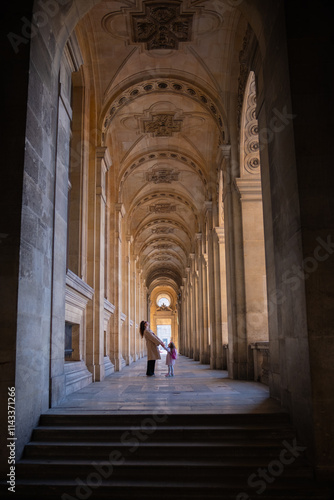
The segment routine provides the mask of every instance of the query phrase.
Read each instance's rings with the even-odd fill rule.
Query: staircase
[[[43,500],[59,499],[64,500],[113,499],[117,500],[140,499],[196,499],[245,500],[252,499],[263,500],[280,498],[285,500],[330,499],[330,492],[313,481],[312,470],[306,460],[303,448],[296,445],[295,435],[286,413],[273,414],[173,415],[67,415],[45,414],[41,416],[39,426],[33,431],[32,440],[25,447],[24,457],[16,464],[16,494],[9,498]]]

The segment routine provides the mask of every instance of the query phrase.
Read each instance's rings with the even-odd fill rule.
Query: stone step
[[[288,440],[292,441],[294,434],[291,428],[255,428],[251,426],[245,427],[224,427],[212,426],[208,427],[182,426],[174,426],[173,428],[164,426],[154,427],[144,425],[141,427],[133,425],[130,429],[126,427],[117,427],[93,426],[77,427],[73,426],[69,427],[62,426],[56,427],[36,427],[33,432],[33,440],[40,441],[92,441],[96,442],[115,441],[135,443],[139,440],[143,441],[149,438],[151,442],[158,441],[168,441],[197,442],[201,442],[239,440],[247,440],[255,444],[259,441],[267,440],[271,442],[275,440],[283,441]]]
[[[247,487],[247,479],[261,468],[267,471],[268,463],[259,462],[232,464],[228,462],[218,463],[211,460],[194,463],[186,459],[173,461],[162,460],[158,463],[151,460],[138,460],[126,461],[119,451],[110,462],[75,460],[23,460],[17,463],[16,468],[17,476],[21,479],[70,479],[78,477],[83,480],[91,475],[100,474],[101,478],[106,478],[114,481],[128,478],[132,480],[151,481],[152,483],[159,482],[164,476],[167,470],[169,476],[173,478],[174,483],[195,480],[205,484],[212,482],[223,485],[232,481]],[[312,478],[312,473],[310,469],[305,467],[287,467],[282,464],[276,464],[273,470],[274,476],[268,475],[274,478],[279,471],[280,479],[290,484],[291,481],[302,483],[307,478]]]
[[[169,415],[162,412],[154,414],[115,414],[56,414],[52,413],[42,414],[40,418],[39,426],[79,426],[90,425],[99,426],[120,425],[127,427],[134,425],[153,424],[157,426],[175,426],[190,426],[231,425],[244,424],[261,425],[269,426],[275,423],[280,425],[289,423],[290,419],[288,414],[284,412],[265,414],[260,413],[244,414],[173,414]]]
[[[252,488],[242,488],[239,484],[227,483],[223,485],[214,483],[204,485],[195,481],[178,483],[171,480],[164,480],[154,483],[150,481],[133,481],[128,479],[124,481],[104,481],[101,485],[100,481],[92,482],[81,482],[74,480],[50,481],[18,480],[16,484],[16,491],[15,495],[0,498],[15,498],[15,500],[25,500],[29,499],[40,500],[75,500],[79,498],[127,500],[138,500],[158,498],[164,500],[172,498],[179,500],[214,500],[260,500],[272,500],[276,499],[287,500],[329,500],[329,488],[322,488],[310,482],[303,480],[302,484],[294,484],[284,485],[264,483],[263,485],[264,491],[258,495],[259,486]]]
[[[250,441],[232,441],[223,443],[213,442],[209,443],[176,443],[171,441],[157,442],[145,442],[137,443],[135,446],[118,442],[105,442],[101,443],[91,442],[31,442],[26,445],[25,450],[25,458],[42,458],[61,457],[76,458],[80,457],[93,458],[101,460],[107,460],[112,450],[119,450],[125,458],[132,457],[134,453],[144,459],[151,458],[157,460],[164,457],[169,458],[186,458],[190,457],[194,460],[203,457],[225,458],[239,460],[243,457],[263,458],[270,459],[278,458],[283,448],[282,444],[277,442],[270,444],[267,442],[258,442],[256,448]],[[297,460],[299,461],[303,460],[302,454]]]
[[[330,500],[329,492],[313,482],[313,473],[303,453],[297,458],[295,434],[286,413],[275,414],[201,415],[76,415],[46,414],[41,416],[40,423],[33,433],[32,440],[25,448],[24,456],[16,465],[16,490],[15,499],[70,500],[81,498],[122,500],[158,498],[163,500],[172,497],[178,500],[202,499],[247,500],[254,498],[264,500],[279,498],[286,500]],[[258,475],[269,472],[264,480]]]

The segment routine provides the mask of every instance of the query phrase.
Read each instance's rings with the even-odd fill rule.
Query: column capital
[[[202,241],[202,233],[195,233],[195,236],[197,240]]]
[[[211,201],[205,201],[204,203],[204,207],[206,211],[212,212],[213,208],[213,202]]]
[[[126,237],[127,242],[128,242],[132,244],[134,240],[132,235],[129,235],[129,233]]]
[[[189,255],[192,261],[193,260],[195,259],[195,253],[190,253]]]
[[[122,218],[124,217],[126,213],[124,205],[121,203],[116,203],[115,206],[116,211],[120,212],[120,214],[122,217]]]
[[[239,178],[235,179],[237,188],[238,188],[241,198],[241,202],[254,201],[262,201],[262,192],[261,179],[257,177],[258,178]]]
[[[231,145],[229,144],[223,144],[225,145],[220,145],[220,149],[222,152],[223,158],[228,159],[230,158],[231,154]]]
[[[217,233],[218,239],[220,244],[224,244],[225,242],[225,229],[222,227],[216,227],[215,229],[216,235]]]
[[[102,146],[96,148],[96,155],[97,159],[105,160],[104,161],[107,172],[109,170],[112,164],[112,160],[108,149],[109,148]]]

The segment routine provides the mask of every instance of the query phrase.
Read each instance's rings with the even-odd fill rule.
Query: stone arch
[[[43,222],[47,227],[40,225],[38,246],[52,249],[41,262],[41,272],[32,277],[24,273],[24,267],[37,247],[32,237],[34,233],[22,235],[22,244],[28,243],[30,253],[22,253],[20,265],[22,271],[18,291],[18,304],[22,306],[26,288],[44,290],[43,303],[39,318],[30,316],[30,331],[41,332],[39,350],[51,361],[51,365],[37,363],[35,373],[29,372],[32,356],[22,348],[27,331],[25,310],[21,310],[17,322],[17,351],[21,364],[17,368],[17,378],[24,381],[23,373],[31,373],[29,385],[37,387],[40,380],[46,380],[50,374],[51,382],[47,380],[38,396],[31,395],[26,384],[20,384],[18,396],[18,406],[25,407],[31,418],[22,424],[22,438],[26,439],[41,410],[46,409],[49,395],[52,406],[60,401],[64,394],[63,349],[63,336],[57,334],[63,313],[61,300],[64,287],[64,279],[60,273],[65,266],[63,260],[57,265],[57,231],[50,220],[59,220],[63,232],[64,220],[61,206],[57,205],[57,197],[66,199],[67,183],[62,175],[63,165],[58,169],[54,147],[59,132],[55,117],[57,113],[58,72],[66,41],[78,21],[97,1],[74,1],[70,3],[63,1],[58,13],[49,20],[48,26],[31,39],[30,79],[29,90],[31,97],[28,105],[26,143],[28,152],[38,155],[39,170],[46,179],[46,192],[54,193],[48,202],[49,209]],[[271,392],[288,404],[293,414],[302,417],[302,411],[298,405],[298,389],[291,384],[292,377],[281,378],[288,349],[281,340],[277,325],[284,326],[288,330],[285,318],[293,318],[293,309],[299,311],[302,319],[300,332],[292,332],[303,344],[303,368],[308,369],[308,353],[305,290],[299,289],[292,295],[281,278],[286,265],[297,266],[302,262],[301,235],[291,232],[293,227],[299,227],[300,218],[297,195],[292,200],[284,190],[284,180],[288,179],[291,192],[298,193],[292,125],[291,120],[284,128],[277,142],[277,137],[269,144],[260,144],[261,154],[262,180],[264,188],[265,227],[269,296],[282,286],[287,300],[282,304],[273,303],[273,312],[270,316],[270,328],[274,359],[271,383]],[[257,105],[257,112],[260,129],[269,128],[275,108],[281,114],[289,98],[290,89],[288,79],[285,39],[282,37],[277,68],[271,72],[269,59],[275,52],[273,31],[280,40],[277,26],[283,26],[283,2],[278,2],[273,10],[262,12],[249,2],[243,1],[237,6],[252,26],[258,39],[259,49],[251,63],[258,80],[259,101]],[[40,198],[41,194],[36,185],[26,178],[22,187],[29,204],[22,209],[22,226],[30,227],[37,219],[42,220],[41,215],[31,216],[30,209],[34,209],[32,200]],[[49,118],[41,114],[34,101],[36,82],[45,84],[44,103],[49,105]],[[306,378],[300,391],[306,401],[310,401],[310,379]],[[292,354],[291,366],[297,366],[299,353],[297,348]],[[232,151],[237,148],[234,130],[231,134]],[[27,153],[25,164],[26,173],[31,166]],[[115,227],[123,215],[117,209]],[[49,134],[43,137],[43,129],[46,122]],[[233,151],[231,159],[233,164],[237,155]],[[285,242],[278,250],[275,243]],[[304,428],[309,429],[309,422],[304,421]],[[48,38],[50,33],[56,34],[52,40]],[[278,68],[283,71],[283,75],[277,75]],[[280,204],[287,209],[283,215]],[[39,4],[35,1],[35,11],[39,9]],[[65,249],[59,248],[61,257]],[[289,368],[289,374],[293,375],[293,369]],[[289,394],[290,400],[286,400],[285,394]],[[288,89],[281,94],[280,88]],[[286,147],[281,148],[281,140]],[[14,362],[10,369],[15,370]],[[51,336],[44,333],[51,332]]]

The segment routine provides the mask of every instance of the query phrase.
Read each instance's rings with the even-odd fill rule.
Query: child
[[[174,376],[174,367],[175,361],[177,357],[177,351],[175,346],[173,342],[169,342],[168,348],[165,348],[167,352],[166,361],[166,365],[168,365],[168,372],[165,376],[167,377]]]

